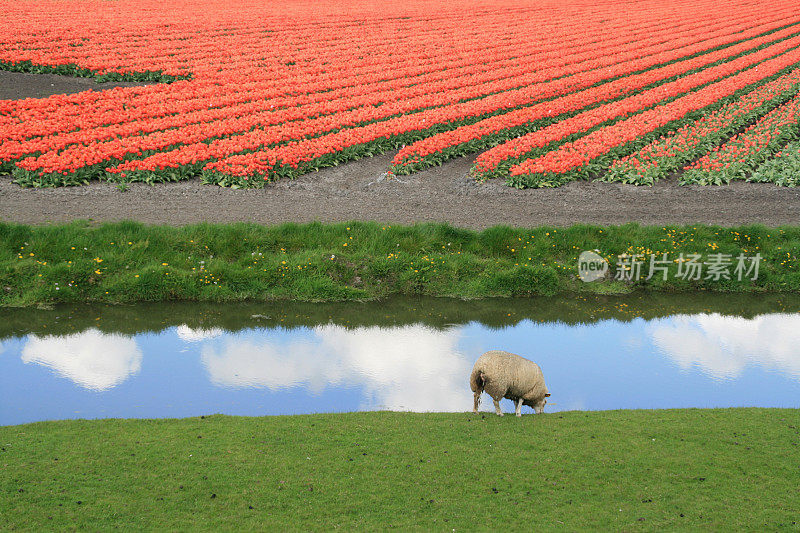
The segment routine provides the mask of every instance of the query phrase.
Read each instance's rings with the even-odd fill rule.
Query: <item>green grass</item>
[[[540,227],[528,229],[497,226],[478,232],[440,224],[394,226],[372,222],[289,224],[268,227],[252,224],[215,225],[205,224],[184,227],[148,226],[133,221],[92,226],[87,221],[62,225],[28,226],[0,222],[0,306],[21,306],[64,302],[207,301],[258,301],[288,299],[307,301],[369,300],[398,295],[450,296],[464,298],[546,295],[568,292],[623,294],[639,289],[660,291],[795,292],[800,289],[796,255],[800,249],[800,226],[770,228],[756,225],[727,228],[700,225],[655,227],[632,225],[605,227],[577,225],[566,228]],[[757,280],[683,280],[675,277],[675,264],[666,282],[658,276],[650,280],[628,281],[612,279],[585,284],[577,278],[577,257],[582,250],[597,249],[610,261],[613,275],[618,253],[669,254],[672,260],[681,252],[702,254],[705,261],[711,253],[762,255],[763,259]]]
[[[618,530],[797,530],[800,523],[800,452],[800,411],[793,409],[684,410],[572,412],[499,418],[490,414],[420,414],[379,412],[252,418],[220,416],[172,420],[114,420],[49,422],[0,428],[0,514],[3,528],[47,529],[267,529],[282,530],[351,528],[417,530]]]

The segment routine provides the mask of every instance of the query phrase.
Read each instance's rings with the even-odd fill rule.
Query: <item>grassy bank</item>
[[[312,301],[367,300],[396,295],[454,296],[463,298],[542,295],[570,292],[621,294],[640,289],[663,291],[717,291],[796,292],[800,287],[796,255],[800,249],[800,227],[767,228],[759,225],[728,228],[709,226],[646,227],[633,224],[610,227],[578,225],[567,228],[540,227],[521,229],[498,226],[479,232],[438,224],[403,226],[358,222],[335,224],[288,224],[268,227],[251,224],[215,225],[204,224],[182,227],[148,226],[131,222],[93,226],[88,223],[44,226],[25,226],[0,222],[0,305],[17,306],[63,302],[120,302],[168,300],[225,301],[285,299]],[[705,270],[698,280],[676,278],[679,254],[700,254],[700,262],[710,260],[711,254],[730,254],[734,260],[729,269],[731,279],[708,279]],[[609,276],[603,280],[585,284],[577,277],[577,258],[581,251],[596,249],[610,262]],[[645,254],[641,280],[614,280],[619,254]],[[750,257],[758,253],[762,256],[758,278],[737,280],[734,269],[738,254]],[[670,270],[666,280],[659,274],[646,281],[649,255],[669,254]]]
[[[498,418],[493,415],[452,414],[368,413],[252,418],[218,416],[173,420],[62,421],[0,428],[0,491],[0,515],[6,528],[147,528],[213,529],[250,528],[292,529],[348,527],[450,530],[505,528],[652,530],[663,527],[682,530],[769,530],[798,528],[800,411],[781,409],[696,410],[573,412]]]

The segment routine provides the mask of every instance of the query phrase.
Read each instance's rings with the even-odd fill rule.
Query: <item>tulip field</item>
[[[457,5],[440,0],[231,2],[130,0],[0,1],[4,30],[0,36],[0,69],[151,83],[146,85],[22,100],[0,100],[0,171],[22,186],[80,185],[92,180],[162,182],[199,177],[206,183],[237,188],[252,187],[380,153],[391,154],[387,176],[410,174],[461,156],[476,156],[470,175],[479,180],[500,178],[515,187],[554,187],[580,179],[648,185],[675,175],[684,184],[723,184],[737,179],[796,186],[800,163],[800,3],[793,0],[465,0]]]

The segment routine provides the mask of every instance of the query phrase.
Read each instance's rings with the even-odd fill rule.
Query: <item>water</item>
[[[552,396],[544,412],[636,408],[727,407],[737,406],[800,407],[800,298],[785,296],[633,296],[627,297],[565,298],[464,302],[452,300],[395,300],[374,304],[168,304],[129,306],[61,307],[50,310],[0,310],[0,425],[73,418],[184,417],[204,414],[269,415],[363,410],[466,411],[473,405],[467,379],[475,358],[488,349],[503,349],[526,356],[541,365]],[[491,400],[484,394],[483,409],[492,411]],[[510,401],[502,402],[506,412],[514,410]]]

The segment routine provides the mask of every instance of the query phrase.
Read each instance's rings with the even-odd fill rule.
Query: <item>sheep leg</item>
[[[503,416],[503,413],[500,407],[500,404],[498,399],[493,399],[494,404],[497,416]]]
[[[523,399],[519,398],[516,402],[516,409],[515,413],[517,417],[521,417],[521,408],[523,403]]]
[[[473,413],[477,414],[480,403],[480,399],[481,393],[479,392],[475,392],[474,395],[474,404]]]

